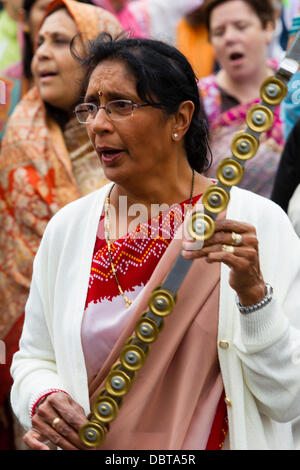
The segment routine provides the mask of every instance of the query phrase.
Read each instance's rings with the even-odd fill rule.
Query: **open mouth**
[[[113,162],[122,154],[123,150],[121,149],[113,149],[105,148],[103,149],[98,149],[98,152],[101,158],[104,163],[111,163]]]
[[[241,53],[235,52],[237,53],[231,53],[229,57],[231,62],[235,62],[234,63],[239,61],[243,59],[244,57],[245,56]]]
[[[49,78],[54,77],[58,74],[54,72],[44,71],[39,74],[39,77],[41,80]]]

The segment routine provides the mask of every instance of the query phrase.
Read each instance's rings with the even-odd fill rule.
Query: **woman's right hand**
[[[45,442],[49,441],[53,444],[65,450],[87,450],[81,443],[78,434],[80,427],[88,421],[85,415],[83,408],[68,395],[62,392],[56,392],[47,396],[45,400],[38,406],[36,412],[32,418],[32,428],[24,435],[24,442],[28,445],[30,449],[37,450],[50,450],[50,448]]]

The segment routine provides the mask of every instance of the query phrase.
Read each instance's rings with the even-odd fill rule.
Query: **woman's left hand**
[[[62,392],[56,392],[49,395],[41,402],[32,418],[32,427],[24,436],[24,441],[30,449],[37,450],[49,450],[49,446],[43,442],[48,441],[64,450],[87,450],[80,441],[78,433],[81,426],[87,422],[83,408],[68,395]]]
[[[184,240],[182,256],[188,259],[204,258],[208,263],[221,262],[225,263],[230,269],[230,273],[229,284],[236,292],[242,305],[246,306],[254,304],[262,300],[265,296],[266,286],[260,268],[258,248],[258,241],[255,228],[248,224],[226,219],[215,220],[215,231],[212,237],[204,243],[202,248],[198,250],[194,249],[196,242]]]

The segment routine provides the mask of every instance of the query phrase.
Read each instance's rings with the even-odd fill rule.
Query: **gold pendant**
[[[114,276],[120,293],[123,297],[125,302],[126,302],[126,308],[129,308],[133,301],[130,300],[125,296],[123,291],[117,278],[116,271],[116,269],[113,263],[112,258],[111,251],[110,253],[111,246],[109,238],[110,225],[109,220],[110,195],[108,195],[106,199],[105,207],[104,222],[104,231],[105,239],[107,244],[107,248],[111,266],[112,272]]]

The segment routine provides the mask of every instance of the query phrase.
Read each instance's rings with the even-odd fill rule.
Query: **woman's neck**
[[[206,188],[210,183],[208,179],[194,171],[194,176],[191,168],[187,165],[187,168],[181,174],[174,171],[171,177],[170,173],[165,173],[164,177],[158,176],[153,176],[143,180],[136,178],[134,182],[117,183],[112,191],[111,198],[111,202],[117,211],[119,210],[121,198],[126,198],[126,206],[129,208],[135,205],[142,204],[147,210],[149,216],[153,205],[170,207],[175,204],[188,200],[193,197],[204,192]]]
[[[177,178],[172,179],[168,177],[162,178],[158,176],[148,177],[147,180],[139,181],[137,177],[135,182],[126,182],[115,185],[113,202],[117,202],[117,198],[122,196],[127,198],[128,206],[135,204],[143,204],[148,207],[152,204],[167,204],[171,206],[173,204],[189,198],[192,184],[192,171],[190,168],[189,171],[184,174],[181,179]]]
[[[260,68],[256,73],[241,80],[237,80],[232,77],[223,69],[219,71],[216,77],[218,85],[226,92],[237,99],[241,104],[245,104],[258,98],[261,85],[265,79],[273,74],[272,70],[268,66]]]

